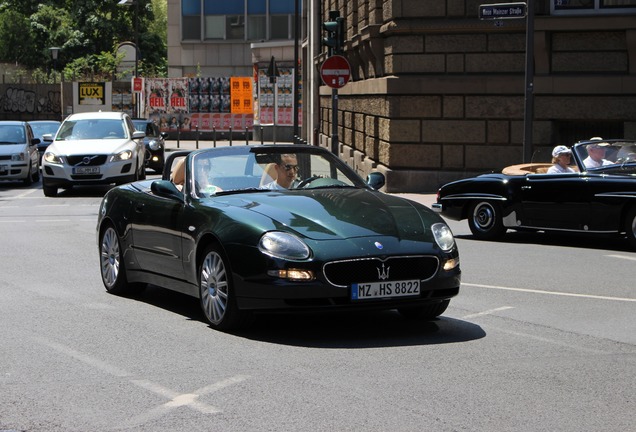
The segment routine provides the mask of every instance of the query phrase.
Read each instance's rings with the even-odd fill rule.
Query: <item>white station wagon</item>
[[[69,189],[76,185],[124,184],[145,178],[145,147],[143,141],[146,133],[136,130],[130,116],[121,112],[93,112],[73,114],[66,118],[59,128],[53,141],[44,154],[42,163],[43,191],[45,196],[56,196],[59,188]]]

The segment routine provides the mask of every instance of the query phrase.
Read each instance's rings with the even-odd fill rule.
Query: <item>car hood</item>
[[[229,206],[240,207],[247,211],[259,213],[307,238],[318,240],[341,239],[372,236],[388,236],[406,240],[432,240],[431,232],[427,228],[433,223],[443,221],[437,215],[423,205],[401,198],[365,189],[322,189],[318,190],[289,192],[271,192],[237,196],[223,197],[223,202]]]
[[[0,144],[0,155],[9,155],[21,153],[24,153],[26,145],[27,144],[21,143],[23,144]]]
[[[106,154],[114,154],[120,151],[134,147],[134,143],[127,139],[96,139],[92,140],[80,140],[58,141],[53,142],[46,150],[62,155]]]

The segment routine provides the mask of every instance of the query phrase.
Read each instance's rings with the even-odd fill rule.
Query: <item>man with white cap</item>
[[[565,173],[571,173],[575,172],[570,166],[571,154],[572,154],[570,149],[563,145],[558,145],[553,149],[552,154],[552,161],[553,165],[547,171],[548,174]]]
[[[606,165],[612,164],[612,162],[604,158],[605,156],[606,148],[608,144],[604,142],[601,137],[594,137],[589,140],[594,142],[587,145],[586,149],[588,153],[588,157],[583,160],[583,165],[584,164],[586,168],[597,168]]]

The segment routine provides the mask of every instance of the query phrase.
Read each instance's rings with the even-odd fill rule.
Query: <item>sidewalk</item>
[[[217,140],[216,142],[207,140],[203,141],[185,140],[175,141],[177,140],[170,140],[166,142],[166,151],[168,152],[182,150],[192,150],[217,147],[230,146],[242,146],[246,145],[246,140],[232,140],[231,145],[229,140]],[[401,193],[393,193],[392,195],[399,196],[423,204],[430,208],[432,203],[436,202],[436,194]],[[249,141],[249,145],[261,145],[261,141]],[[264,144],[275,144],[272,142],[264,142]],[[276,142],[279,144],[292,144],[290,143]]]

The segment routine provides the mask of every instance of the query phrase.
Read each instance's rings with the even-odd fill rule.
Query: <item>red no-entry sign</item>
[[[335,55],[326,59],[321,66],[320,73],[323,82],[328,86],[336,89],[341,88],[348,83],[351,75],[351,69],[349,63],[345,57],[339,55]]]

